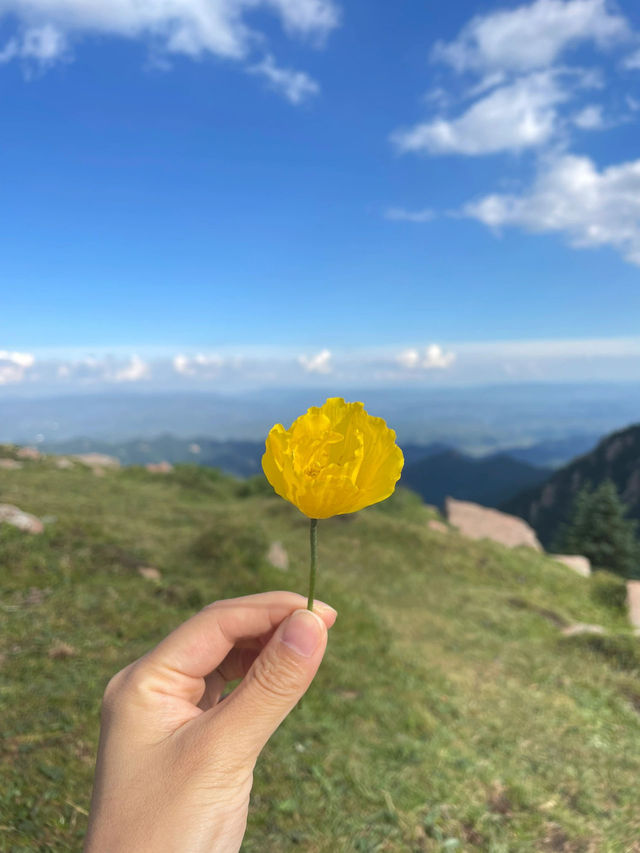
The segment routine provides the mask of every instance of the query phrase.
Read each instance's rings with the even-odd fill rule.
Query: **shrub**
[[[591,576],[590,583],[590,594],[593,600],[616,611],[620,611],[624,612],[626,608],[627,591],[625,582],[618,575],[605,571],[597,571]]]
[[[614,483],[606,479],[593,492],[588,486],[581,490],[575,499],[569,523],[560,535],[557,549],[565,553],[584,554],[596,569],[604,569],[626,577],[633,577],[639,575],[640,547],[635,537],[636,522],[625,518],[626,508],[617,493]]]
[[[275,492],[263,474],[258,474],[239,482],[236,493],[239,498],[260,497],[271,497],[275,496]]]

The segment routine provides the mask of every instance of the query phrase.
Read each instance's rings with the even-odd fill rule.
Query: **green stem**
[[[307,610],[313,610],[313,605],[315,586],[317,563],[317,532],[318,520],[312,518],[310,521],[310,580]]]

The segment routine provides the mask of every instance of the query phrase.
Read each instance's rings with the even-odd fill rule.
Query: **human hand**
[[[328,629],[335,623],[336,611],[317,601],[313,613],[303,609],[307,600],[294,593],[279,591],[214,602],[180,626],[151,651],[115,675],[106,688],[103,704],[100,739],[85,853],[236,853],[244,836],[255,762],[265,743],[308,688],[325,653]],[[219,700],[227,681],[243,680],[223,701]]]

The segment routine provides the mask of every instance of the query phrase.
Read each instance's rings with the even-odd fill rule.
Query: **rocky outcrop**
[[[525,546],[541,552],[542,548],[536,536],[535,532],[526,522],[521,519],[496,510],[483,507],[473,503],[447,498],[446,503],[446,511],[449,524],[455,527],[465,536],[472,539],[488,539],[508,547]]]
[[[288,570],[289,564],[288,554],[281,542],[276,541],[271,544],[267,556],[268,562],[274,567],[284,571]]]
[[[21,447],[17,450],[16,454],[19,459],[38,460],[43,456],[37,448],[26,446],[28,447]]]
[[[591,573],[591,565],[590,560],[586,557],[578,555],[563,555],[551,554],[550,556],[555,560],[563,564],[582,576],[589,577]]]
[[[640,581],[636,580],[627,582],[627,599],[629,619],[634,628],[640,629]]]
[[[13,459],[7,458],[0,458],[0,469],[7,470],[17,470],[23,468],[23,463],[19,461]]]
[[[174,469],[172,464],[167,461],[163,461],[156,463],[147,463],[145,467],[147,471],[152,473],[165,474],[171,473]]]
[[[9,504],[0,504],[0,523],[7,523],[25,532],[33,534],[41,534],[44,529],[44,525],[42,521],[35,516],[25,512],[14,506]]]
[[[429,519],[427,525],[429,529],[438,532],[445,534],[449,532],[448,526],[443,522],[436,519]]]

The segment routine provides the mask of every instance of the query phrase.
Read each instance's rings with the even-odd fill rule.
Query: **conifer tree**
[[[594,491],[587,485],[577,494],[568,523],[561,532],[558,545],[566,553],[582,554],[589,558],[594,568],[608,570],[628,578],[640,578],[640,545],[636,538],[636,522],[626,518],[626,507],[619,497],[614,483],[610,480],[604,480]]]

